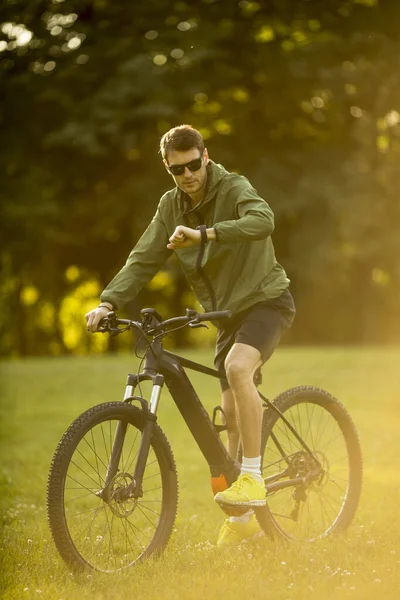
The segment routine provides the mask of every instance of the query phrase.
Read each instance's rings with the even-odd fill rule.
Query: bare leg
[[[261,442],[262,410],[262,404],[255,385],[253,379],[256,369],[262,365],[261,353],[253,347],[246,344],[239,343],[235,343],[228,354],[225,363],[225,368],[233,399],[234,399],[238,421],[240,438],[242,443],[243,455],[249,458],[260,456]],[[231,438],[233,443],[234,437]]]
[[[230,526],[247,527],[244,537],[254,534],[253,526],[249,534],[253,513],[251,509],[258,506],[264,506],[266,502],[266,493],[261,474],[261,444],[262,404],[254,382],[255,371],[262,365],[262,358],[260,352],[253,347],[242,343],[235,343],[229,352],[225,361],[225,370],[230,389],[230,394],[224,393],[225,408],[231,411],[227,417],[231,431],[228,435],[228,452],[230,453],[237,449],[238,436],[234,434],[234,413],[231,409],[233,397],[236,412],[240,439],[242,445],[243,455],[240,476],[229,488],[216,494],[214,499],[229,514],[227,507],[248,507],[242,517],[230,517]]]

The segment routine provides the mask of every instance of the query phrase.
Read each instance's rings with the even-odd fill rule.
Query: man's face
[[[169,171],[169,166],[185,165],[201,158],[201,152],[196,148],[185,151],[168,151],[167,160],[164,160],[164,164],[172,176],[177,186],[189,195],[195,194],[202,190],[205,186],[207,178],[206,166],[208,162],[208,156],[207,149],[204,150],[202,163],[200,169],[192,172],[187,165],[182,174],[176,175]]]

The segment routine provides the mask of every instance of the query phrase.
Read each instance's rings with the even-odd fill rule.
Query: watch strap
[[[208,242],[207,231],[207,226],[204,224],[202,224],[197,227],[197,228],[200,232],[201,236],[201,240],[202,244],[206,244]]]

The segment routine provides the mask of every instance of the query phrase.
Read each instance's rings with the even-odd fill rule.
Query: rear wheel
[[[176,516],[178,490],[175,463],[170,447],[161,429],[156,425],[152,436],[149,454],[143,478],[141,496],[137,499],[128,497],[124,492],[131,483],[144,424],[144,416],[141,410],[121,402],[113,402],[95,406],[84,413],[73,422],[62,438],[55,453],[49,474],[47,503],[50,526],[56,546],[62,557],[71,568],[80,569],[87,567],[106,572],[118,571],[130,566],[154,553],[160,553],[169,539]],[[126,426],[118,469],[109,486],[106,498],[102,499],[99,494],[103,490],[116,428],[119,422]]]
[[[297,540],[313,540],[344,529],[349,525],[355,513],[360,498],[362,479],[362,459],[358,436],[352,420],[345,409],[335,398],[325,391],[314,387],[305,386],[289,390],[278,396],[273,402],[311,450],[312,455],[305,449],[281,417],[272,408],[267,408],[264,414],[262,442],[263,477],[267,485],[267,507],[257,510],[257,517],[266,534]],[[296,480],[302,484],[283,487],[290,480]]]

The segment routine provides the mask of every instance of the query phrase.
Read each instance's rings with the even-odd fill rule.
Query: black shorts
[[[247,309],[235,315],[227,321],[225,326],[218,329],[214,362],[216,369],[222,374],[226,374],[224,365],[227,355],[234,343],[241,343],[249,345],[260,351],[263,363],[268,360],[277,346],[284,331],[290,327],[294,319],[295,313],[295,306],[290,290],[285,290],[280,297],[258,303]],[[222,390],[228,389],[229,385],[224,376],[221,380]]]

